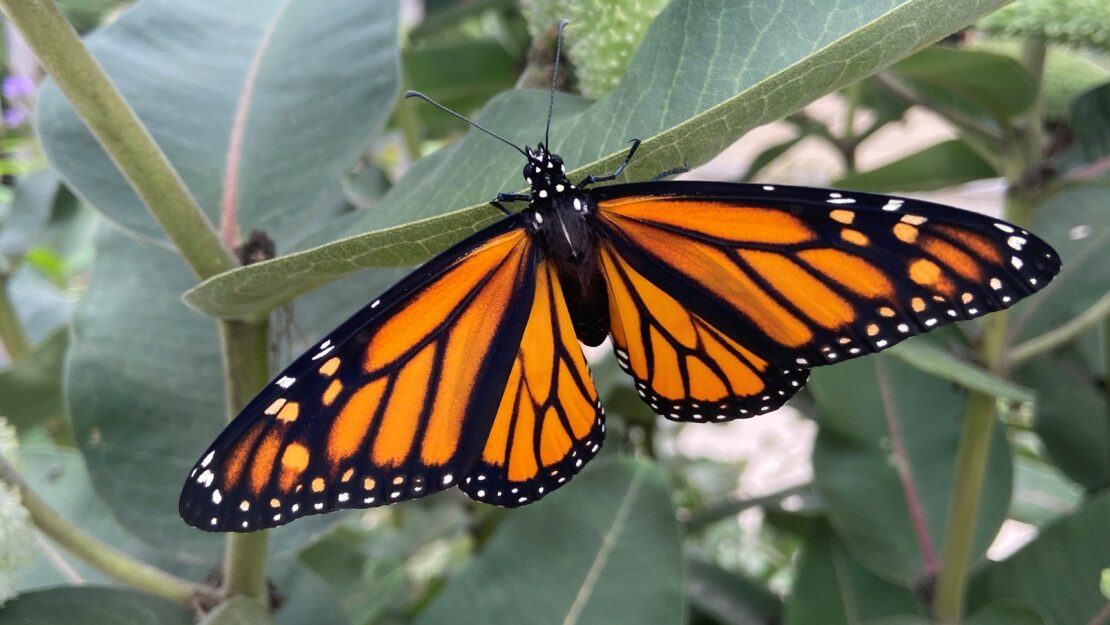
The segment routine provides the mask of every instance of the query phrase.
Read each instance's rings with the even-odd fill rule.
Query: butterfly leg
[[[684,163],[683,166],[670,169],[654,176],[650,181],[653,182],[657,182],[667,178],[673,176],[689,172],[690,170],[688,166]]]
[[[492,200],[488,203],[507,215],[513,214],[503,206],[502,202],[527,201],[531,201],[531,196],[526,194],[508,193],[500,193]]]
[[[612,180],[618,177],[629,164],[641,142],[638,138],[631,141],[631,147],[624,161],[611,174],[599,176],[589,175],[578,184],[579,188],[584,188],[589,185],[599,182],[604,182]]]

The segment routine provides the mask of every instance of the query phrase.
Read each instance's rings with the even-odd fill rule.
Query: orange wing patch
[[[370,507],[418,497],[456,485],[479,458],[488,432],[532,306],[536,254],[532,236],[509,222],[485,239],[448,253],[367,306],[315,348],[298,359],[242,412],[194,468],[182,494],[180,508],[183,518],[200,528],[218,531],[244,531],[280,525],[300,516],[351,507]]]
[[[638,272],[609,245],[601,247],[601,265],[609,290],[611,334],[620,366],[633,377],[639,394],[659,414],[676,421],[723,421],[752,416],[777,408],[803,386],[808,376],[807,369],[775,367],[728,337],[701,318],[685,309],[680,303]]]
[[[953,321],[972,318],[1006,307],[1045,284],[1058,271],[1059,260],[1048,246],[1028,232],[990,218],[942,206],[886,197],[774,186],[719,185],[723,198],[710,196],[711,183],[691,183],[698,196],[682,197],[678,182],[666,198],[601,191],[597,207],[599,222],[617,251],[643,275],[699,319],[771,362],[789,366],[813,367],[879,351],[909,337]],[[650,354],[670,370],[680,338],[674,334],[672,346],[656,328],[642,339]],[[677,379],[660,378],[652,384],[661,398],[675,393]],[[643,363],[630,350],[628,367],[646,381]],[[657,308],[655,297],[648,308]]]
[[[479,463],[464,479],[459,487],[475,500],[512,507],[535,501],[561,486],[596,454],[604,438],[603,411],[584,356],[576,337],[554,264],[546,261],[537,269],[536,288],[526,329]]]

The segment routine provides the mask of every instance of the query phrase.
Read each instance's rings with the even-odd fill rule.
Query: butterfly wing
[[[251,401],[203,455],[188,477],[179,502],[180,515],[190,524],[209,531],[249,531],[281,525],[297,517],[351,507],[365,508],[409,499],[453,486],[470,470],[482,452],[532,306],[537,256],[533,238],[513,216],[480,232],[429,262],[362,309],[307,353],[297,359]]]
[[[690,182],[632,184],[603,187],[592,192],[607,279],[610,283],[610,316],[624,315],[613,327],[614,339],[643,391],[678,401],[678,408],[692,409],[692,391],[664,393],[665,385],[677,390],[680,366],[663,365],[658,354],[682,353],[675,323],[711,328],[732,341],[752,366],[763,360],[773,365],[760,375],[775,397],[804,378],[799,370],[879,351],[905,339],[953,321],[972,318],[1007,307],[1046,285],[1059,270],[1059,258],[1051,247],[1025,230],[996,219],[931,203],[871,194],[792,187]],[[653,367],[676,371],[671,380],[656,379]],[[643,313],[672,307],[689,312],[688,320],[675,313]],[[721,371],[712,371],[711,384],[722,382]],[[636,358],[637,351],[656,360],[646,363]],[[627,326],[639,323],[639,336]],[[618,291],[632,293],[632,303]]]
[[[806,383],[809,369],[773,366],[691,311],[640,273],[608,241],[600,245],[601,265],[608,291],[612,339],[619,366],[634,378],[637,392],[658,414],[677,421],[723,421],[753,416],[778,408]]]
[[[555,265],[551,260],[544,260],[536,270],[536,283],[530,315],[493,423],[479,461],[460,484],[461,489],[476,500],[514,508],[535,501],[561,486],[582,468],[597,452],[604,438],[604,413],[586,361],[577,338]]]

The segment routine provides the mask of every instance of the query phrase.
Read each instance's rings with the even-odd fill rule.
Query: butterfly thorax
[[[589,223],[590,209],[588,195],[571,183],[565,172],[565,166],[561,157],[551,152],[541,143],[536,149],[526,148],[528,159],[523,174],[531,189],[531,201],[524,214],[532,230],[543,243],[542,248],[556,262],[561,272],[584,282],[589,282],[595,259],[594,238]]]

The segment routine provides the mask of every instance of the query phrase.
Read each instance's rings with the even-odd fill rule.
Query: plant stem
[[[269,379],[268,360],[268,322],[252,323],[225,320],[219,323],[224,361],[227,407],[229,418],[233,418],[266,383]],[[265,607],[268,603],[268,593],[265,572],[267,534],[263,531],[248,533],[233,533],[228,535],[225,556],[223,591],[227,596],[241,594],[255,598]]]
[[[938,623],[958,624],[962,618],[967,578],[994,421],[995,398],[987,394],[972,392],[968,397],[957,455],[954,485],[944,537],[941,566],[933,608],[933,614]],[[1005,216],[1008,221],[1023,226],[1030,222],[1038,191],[1035,173],[1041,162],[1043,151],[1042,109],[1040,96],[1045,54],[1043,41],[1031,39],[1024,44],[1023,63],[1034,78],[1037,86],[1033,104],[1006,131],[1017,140],[1004,143],[1004,171],[1009,185],[1006,193]],[[984,333],[978,356],[993,373],[1005,375],[1008,311],[1001,311],[984,319]]]
[[[188,604],[198,597],[215,598],[215,589],[180,578],[133,558],[109,545],[104,543],[68,521],[34,493],[7,459],[0,455],[0,480],[18,489],[23,504],[37,528],[57,544],[75,556],[109,577],[138,589],[161,596],[182,604]]]
[[[1008,350],[1006,362],[1008,367],[1012,367],[1033,357],[1049,351],[1072,340],[1082,333],[1097,325],[1110,316],[1110,293],[1106,293],[1098,300],[1082,313],[1050,331],[1028,340]]]
[[[10,362],[14,363],[30,351],[31,345],[12,303],[8,290],[9,280],[8,276],[0,275],[0,344],[6,351]]]
[[[0,0],[0,7],[17,28],[78,113],[199,277],[205,278],[234,268],[237,264],[231,253],[221,243],[213,227],[164,154],[98,63],[85,47],[79,36],[52,0]]]

